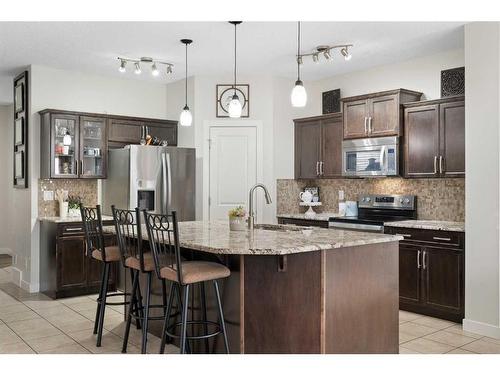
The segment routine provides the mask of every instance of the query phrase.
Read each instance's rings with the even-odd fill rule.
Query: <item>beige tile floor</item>
[[[30,294],[10,283],[11,277],[9,268],[0,268],[0,353],[55,353],[59,354],[120,353],[124,328],[122,306],[110,306],[106,313],[102,347],[98,348],[95,345],[96,336],[92,334],[96,303],[95,296],[87,296],[63,299],[55,301],[40,293]],[[500,354],[500,341],[463,331],[460,324],[403,311],[399,312],[400,329],[400,354],[422,354],[431,353],[468,354],[481,353]],[[130,333],[128,353],[140,353],[141,332],[133,328]],[[160,341],[156,336],[149,336],[148,352],[157,354]],[[178,348],[168,345],[166,353],[178,353]]]

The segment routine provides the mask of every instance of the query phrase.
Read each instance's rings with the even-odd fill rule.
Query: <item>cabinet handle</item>
[[[451,238],[439,237],[433,237],[434,240],[449,241],[451,241]]]
[[[80,227],[76,228],[66,228],[65,230],[69,232],[80,231],[82,231],[82,228]]]
[[[316,175],[319,176],[319,161],[317,161],[316,166]]]
[[[368,119],[368,133],[371,134],[372,132],[372,119],[371,115]]]
[[[368,118],[366,116],[364,119],[364,120],[365,136],[368,132],[367,126],[367,122]]]
[[[322,177],[324,173],[323,168],[324,163],[322,160],[320,163],[320,174]]]
[[[437,156],[434,156],[434,174],[437,174]]]
[[[440,173],[441,175],[444,171],[443,164],[443,158],[444,160],[443,156],[440,155],[439,158],[439,167]]]
[[[78,174],[83,175],[83,160],[80,160],[80,168],[79,172],[81,172]]]
[[[420,259],[421,251],[422,250],[418,250],[417,255],[417,268],[420,269],[421,267]]]
[[[401,236],[405,238],[409,238],[412,236],[409,234],[402,234],[396,233],[395,235]]]
[[[422,262],[424,264],[422,264],[424,271],[427,267],[427,251],[425,250],[423,251]]]

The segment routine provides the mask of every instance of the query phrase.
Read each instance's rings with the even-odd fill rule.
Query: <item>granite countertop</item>
[[[39,220],[42,221],[57,223],[75,223],[82,222],[81,218],[80,216],[74,217],[69,217],[63,218],[55,216],[56,217],[39,217]],[[112,221],[114,217],[110,216],[103,215],[102,218],[103,221]]]
[[[284,218],[297,219],[304,220],[325,221],[329,221],[330,216],[331,217],[336,217],[340,216],[339,213],[331,213],[326,212],[322,213],[318,213],[313,217],[307,217],[306,218],[305,213],[297,214],[287,214],[289,213],[275,215],[279,218]]]
[[[465,223],[463,222],[442,221],[426,220],[406,220],[404,221],[400,221],[384,223],[384,226],[393,227],[413,228],[418,229],[439,230],[444,231],[448,231],[465,232]]]
[[[252,235],[247,231],[230,231],[228,221],[224,220],[216,221],[202,221],[180,222],[179,227],[180,245],[183,247],[215,254],[240,255],[283,255],[340,248],[398,241],[403,240],[403,236],[397,236],[375,233],[349,231],[334,229],[304,227],[289,225],[256,225]],[[148,240],[145,226],[143,224],[142,237]],[[107,226],[104,231],[113,233],[116,228]]]

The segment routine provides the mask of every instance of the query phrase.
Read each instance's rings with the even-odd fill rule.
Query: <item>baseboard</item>
[[[39,291],[40,287],[38,283],[30,283],[22,279],[22,271],[16,267],[12,267],[11,269],[11,273],[12,277],[11,279],[12,283],[16,285],[22,289],[30,293],[40,292]]]
[[[467,319],[463,319],[463,330],[467,331],[481,335],[486,336],[497,339],[500,339],[500,327],[486,323],[471,320]]]
[[[12,255],[12,253],[11,249],[7,248],[0,248],[0,254]]]
[[[11,278],[12,283],[13,283],[19,287],[21,287],[22,273],[22,271],[16,267],[11,267],[11,271],[12,279]]]

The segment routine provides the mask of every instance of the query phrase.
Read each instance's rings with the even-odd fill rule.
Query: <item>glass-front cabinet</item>
[[[65,112],[52,112],[48,110],[41,113],[41,178],[106,178],[107,145],[106,138],[107,123],[105,118],[91,117],[70,114]],[[51,149],[46,149],[49,144]]]

